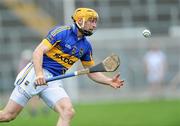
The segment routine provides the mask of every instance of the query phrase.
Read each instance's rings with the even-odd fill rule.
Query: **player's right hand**
[[[35,82],[36,86],[46,85],[46,81],[44,77],[45,76],[40,75],[42,76],[36,76]]]

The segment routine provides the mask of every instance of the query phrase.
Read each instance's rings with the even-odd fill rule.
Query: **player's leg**
[[[25,76],[27,78],[28,76],[33,77],[34,73],[30,72],[32,73],[28,72],[31,70],[32,72],[32,63],[29,63],[18,75],[14,84],[16,85],[10,97],[10,100],[9,101],[3,110],[1,110],[0,115],[0,122],[8,122],[16,118],[16,117],[21,111],[27,103],[31,97],[27,94],[25,90],[20,87],[21,84],[25,85],[25,81],[22,80],[25,80]],[[31,80],[33,80],[32,77]]]
[[[0,122],[8,122],[16,118],[16,117],[21,111],[27,103],[30,98],[27,97],[25,93],[20,87],[16,86],[13,91],[10,97],[10,99],[7,104],[3,110],[1,110],[0,115]]]
[[[6,106],[3,110],[0,111],[0,122],[8,122],[15,119],[18,114],[20,113],[23,108],[24,107],[18,104],[14,101],[10,99]]]
[[[65,91],[62,87],[56,86],[54,87],[50,87],[51,84],[49,84],[49,87],[40,93],[40,96],[46,104],[57,112],[59,113],[59,119],[57,125],[58,126],[69,126],[70,124],[70,122],[74,114],[74,110],[70,99]]]
[[[59,119],[57,123],[57,126],[69,126],[71,121],[73,117],[75,112],[74,111],[73,107],[69,98],[64,98],[60,100],[56,103],[55,108],[55,112],[56,110],[59,114]]]

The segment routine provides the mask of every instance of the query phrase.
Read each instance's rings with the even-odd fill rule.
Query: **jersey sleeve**
[[[56,43],[60,42],[63,38],[64,31],[63,31],[61,27],[56,27],[54,28],[50,31],[49,32],[47,36],[46,36],[44,40],[46,41],[44,42],[49,48],[51,44],[53,47]]]
[[[44,39],[42,41],[43,45],[45,45],[50,49],[54,46],[48,41],[50,40]]]
[[[94,65],[95,64],[93,59],[92,56],[92,47],[90,46],[87,52],[82,56],[80,60],[81,60],[83,66],[89,67]]]

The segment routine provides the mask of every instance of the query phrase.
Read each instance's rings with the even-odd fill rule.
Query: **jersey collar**
[[[76,25],[74,23],[72,26],[72,31],[76,36],[78,41],[77,33],[78,35],[78,29]],[[85,36],[84,36],[80,39],[85,39]]]

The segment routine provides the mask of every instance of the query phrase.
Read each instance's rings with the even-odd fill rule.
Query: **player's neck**
[[[83,34],[78,30],[77,36],[79,39],[83,37]]]

